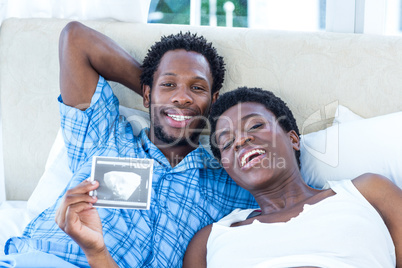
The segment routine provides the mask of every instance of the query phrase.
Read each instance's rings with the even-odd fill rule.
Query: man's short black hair
[[[154,74],[158,67],[161,59],[166,52],[173,50],[182,49],[199,53],[207,59],[211,72],[213,80],[212,90],[212,94],[221,89],[224,78],[225,69],[223,57],[219,56],[216,50],[212,45],[213,44],[209,42],[202,36],[198,36],[189,32],[183,33],[181,32],[174,35],[164,36],[149,49],[141,67],[142,67],[143,71],[140,78],[141,80],[141,85],[147,85],[152,88]]]
[[[222,94],[212,106],[209,119],[211,127],[210,143],[212,152],[217,159],[221,161],[221,155],[215,139],[216,125],[219,118],[225,111],[239,103],[252,102],[264,105],[266,109],[270,111],[274,114],[283,130],[287,132],[294,130],[300,138],[299,130],[295,119],[291,111],[283,100],[276,96],[270,91],[264,90],[257,88],[240,87],[235,90]],[[295,151],[295,156],[300,169],[300,151]]]

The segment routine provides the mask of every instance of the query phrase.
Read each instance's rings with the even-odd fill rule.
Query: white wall
[[[43,18],[63,18],[88,20],[97,19],[109,19],[121,21],[136,22],[147,22],[148,13],[151,0],[0,0],[0,22],[9,17],[30,18],[38,17]]]

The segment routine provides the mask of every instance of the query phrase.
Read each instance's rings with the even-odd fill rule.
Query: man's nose
[[[188,105],[193,103],[193,100],[190,88],[189,88],[186,86],[182,85],[177,87],[172,98],[172,102],[176,104],[183,105]]]

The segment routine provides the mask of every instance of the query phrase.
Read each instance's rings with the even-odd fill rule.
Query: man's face
[[[195,52],[180,49],[166,52],[162,58],[158,67],[154,75],[152,90],[148,86],[144,86],[144,106],[150,108],[151,124],[150,133],[150,137],[153,142],[159,146],[166,146],[197,145],[199,135],[206,124],[211,104],[217,99],[219,93],[211,94],[213,80],[208,61],[203,55]]]

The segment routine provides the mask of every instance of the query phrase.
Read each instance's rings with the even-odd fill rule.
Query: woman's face
[[[221,115],[217,122],[215,140],[219,149],[220,149],[222,165],[231,177],[234,180],[242,187],[248,190],[258,189],[261,187],[266,187],[271,181],[281,177],[280,175],[298,168],[297,162],[295,157],[294,150],[299,150],[299,140],[297,134],[293,131],[285,132],[277,121],[282,119],[276,118],[273,113],[265,108],[262,104],[247,102],[237,104],[226,111]]]

